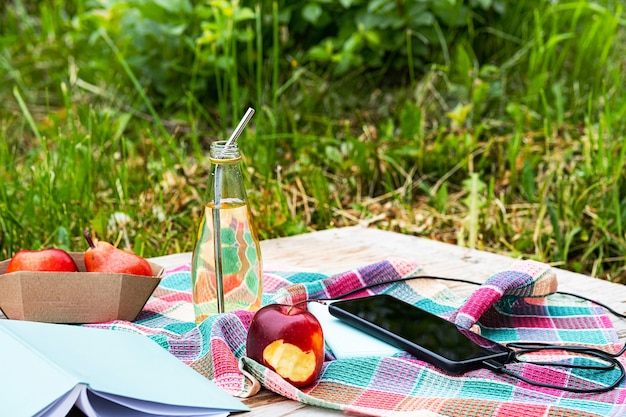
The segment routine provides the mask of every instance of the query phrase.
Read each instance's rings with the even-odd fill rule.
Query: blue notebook
[[[328,306],[316,302],[312,302],[307,305],[309,310],[318,320],[322,327],[325,343],[337,359],[356,357],[375,356],[390,356],[401,351],[401,350],[381,340],[367,334],[345,323],[331,315],[328,311]]]
[[[75,404],[88,416],[225,416],[234,411],[249,411],[248,407],[185,364],[146,336],[126,332],[69,325],[7,320],[2,319],[0,324],[0,409],[3,415],[15,417],[25,416],[65,416]]]

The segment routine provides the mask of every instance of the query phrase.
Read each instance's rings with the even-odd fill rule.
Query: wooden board
[[[516,260],[509,257],[452,245],[427,239],[374,229],[357,226],[328,230],[284,238],[261,241],[262,254],[265,268],[281,266],[293,269],[332,273],[338,273],[390,257],[396,257],[414,260],[423,265],[427,274],[484,282],[492,274],[508,267]],[[609,282],[556,268],[559,290],[583,295],[604,303],[622,313],[626,311],[626,286]],[[342,413],[306,406],[297,402],[288,400],[266,391],[260,393],[244,402],[254,409],[245,416],[281,416],[312,417],[338,415]],[[150,259],[167,268],[190,262],[191,255],[187,253]],[[622,341],[626,340],[626,319],[613,318],[613,322]],[[476,287],[463,284],[447,284],[458,294],[465,297]]]

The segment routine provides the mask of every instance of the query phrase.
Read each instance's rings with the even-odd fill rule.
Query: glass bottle
[[[215,314],[237,310],[255,311],[261,307],[262,295],[262,262],[259,242],[250,212],[241,169],[241,154],[236,144],[225,148],[225,141],[211,143],[210,154],[212,169],[209,192],[209,202],[205,205],[192,258],[192,293],[196,323],[200,323],[206,318]]]

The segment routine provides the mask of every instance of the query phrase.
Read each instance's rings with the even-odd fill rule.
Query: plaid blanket
[[[195,326],[191,301],[189,265],[169,270],[135,322],[120,321],[90,325],[144,334],[234,396],[245,397],[254,395],[262,386],[283,396],[304,403],[363,415],[382,416],[560,416],[577,417],[626,415],[626,387],[623,381],[618,388],[605,393],[578,394],[533,386],[505,375],[482,369],[459,375],[448,374],[404,352],[388,357],[336,359],[328,351],[321,376],[317,382],[303,389],[296,389],[273,372],[245,356],[246,335],[253,313],[241,311],[214,316]],[[264,276],[264,304],[275,302],[292,303],[311,298],[331,298],[373,283],[382,285],[355,293],[351,297],[380,293],[391,294],[465,327],[471,327],[487,337],[500,342],[527,341],[586,345],[616,353],[621,347],[609,318],[601,308],[579,299],[556,293],[556,274],[546,265],[530,261],[515,262],[508,270],[494,275],[465,301],[439,281],[430,279],[393,282],[399,278],[416,274],[427,274],[416,262],[392,258],[332,276],[319,273],[283,270],[265,271]],[[611,377],[611,372],[597,372],[566,368],[550,368],[528,363],[512,365],[516,372],[543,382],[578,383]],[[555,356],[573,363],[581,359],[557,351],[537,354],[553,361]]]

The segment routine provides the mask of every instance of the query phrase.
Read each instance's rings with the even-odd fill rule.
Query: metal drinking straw
[[[216,280],[217,313],[225,313],[223,273],[220,218],[221,200],[222,166],[217,164],[214,175],[214,202],[213,217],[215,268]],[[230,147],[231,149],[256,111],[250,106],[227,141],[221,154],[220,158],[224,157]]]

